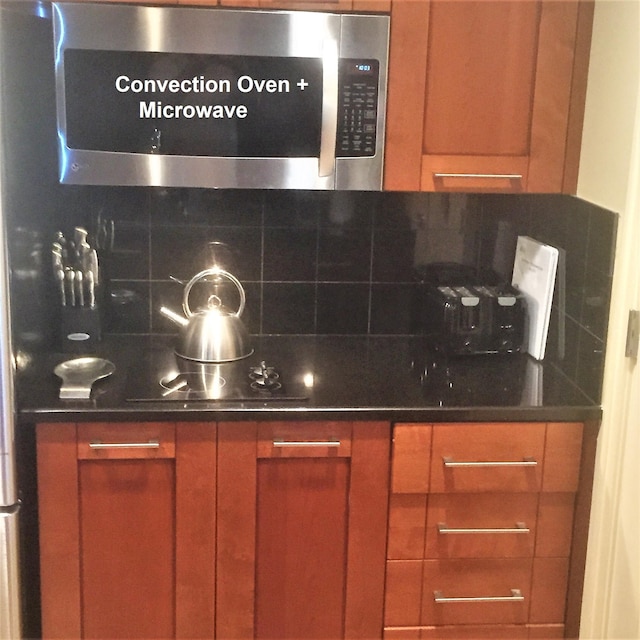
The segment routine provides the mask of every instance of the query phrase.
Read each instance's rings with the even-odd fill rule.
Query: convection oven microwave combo
[[[389,16],[295,11],[234,10],[217,8],[95,4],[85,3],[53,3],[59,170],[61,183],[174,187],[381,190],[386,99],[389,28]]]

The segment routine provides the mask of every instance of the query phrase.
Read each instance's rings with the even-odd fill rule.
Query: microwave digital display
[[[235,157],[313,157],[319,154],[322,119],[323,72],[321,58],[252,56],[70,49],[64,51],[66,131],[68,148],[101,151],[172,155]]]

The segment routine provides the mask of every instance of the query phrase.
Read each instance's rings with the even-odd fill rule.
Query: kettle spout
[[[164,316],[171,320],[175,323],[182,327],[188,326],[189,322],[187,319],[164,306],[162,306],[159,310]]]

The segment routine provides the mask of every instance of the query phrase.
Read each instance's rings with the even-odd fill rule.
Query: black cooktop
[[[286,374],[274,363],[261,360],[258,354],[238,360],[221,363],[205,363],[180,357],[167,347],[150,351],[143,365],[144,373],[129,376],[130,383],[126,391],[126,402],[182,402],[186,401],[229,402],[303,402],[309,399],[303,380],[297,375],[288,380]]]

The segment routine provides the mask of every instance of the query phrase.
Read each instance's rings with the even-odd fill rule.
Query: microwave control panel
[[[340,59],[339,73],[338,124],[337,128],[336,157],[359,157],[374,156],[376,147],[379,64],[377,60],[347,59]]]

